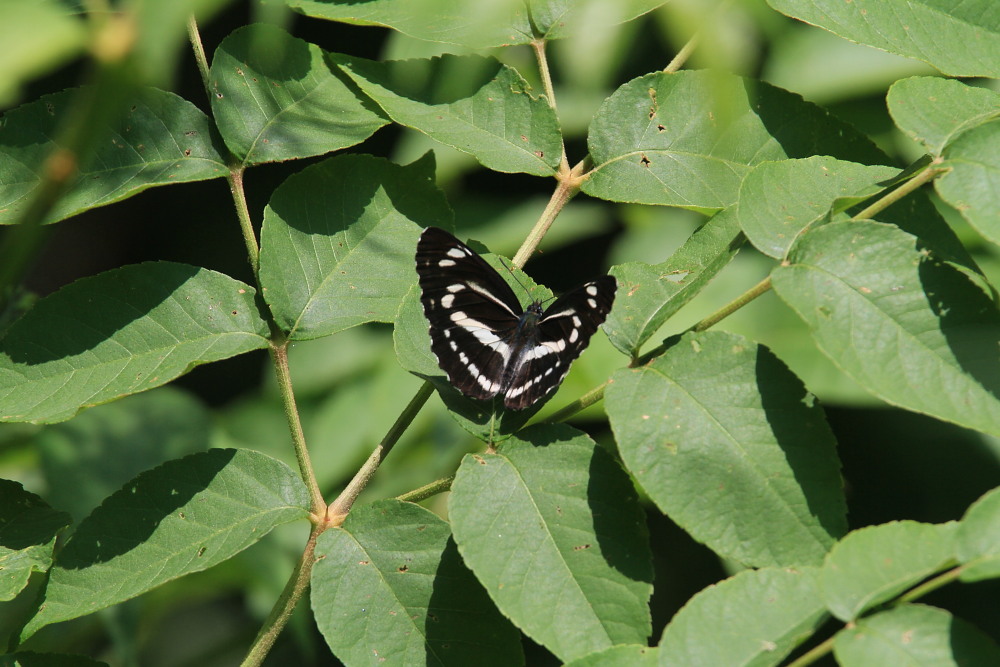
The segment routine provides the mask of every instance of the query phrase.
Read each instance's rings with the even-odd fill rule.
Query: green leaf
[[[275,526],[309,516],[309,492],[293,470],[277,460],[249,450],[215,449],[170,462],[140,475],[109,498],[82,523],[59,554],[50,576],[40,612],[24,628],[22,640],[47,625],[85,615],[137,596],[161,584],[194,572],[202,571],[228,559],[264,537]]]
[[[69,189],[48,214],[45,222],[55,222],[88,210],[130,197],[151,187],[220,177],[228,173],[223,158],[215,144],[214,131],[207,117],[191,103],[171,93],[154,89],[144,89],[123,104],[124,116],[115,123],[90,130],[107,138],[97,143],[97,150],[80,168]],[[0,225],[17,222],[41,183],[42,164],[51,153],[61,147],[52,140],[67,113],[72,113],[73,101],[80,90],[69,90],[49,95],[5,113],[0,130]]]
[[[70,513],[78,523],[109,495],[135,476],[168,460],[207,450],[211,422],[207,409],[195,398],[169,385],[89,410],[68,421],[45,428],[34,438],[48,489],[47,497],[54,506]]]
[[[869,45],[893,53],[921,60],[949,75],[1000,77],[1000,18],[993,0],[969,0],[962,2],[951,2],[947,0],[856,0],[852,2],[841,0],[767,0],[770,6],[787,15],[820,27],[851,41]]]
[[[221,43],[214,55],[211,69],[212,109],[222,135],[231,151],[245,164],[256,164],[319,155],[358,144],[388,122],[376,111],[372,111],[335,68],[331,68],[322,49],[290,35],[276,26],[257,24],[237,29]]]
[[[936,525],[907,521],[899,521],[855,530],[845,537],[830,551],[820,574],[820,587],[827,606],[836,617],[844,621],[852,621],[864,612],[895,597],[927,577],[953,565],[955,561],[955,535],[958,524],[954,522]]]
[[[806,322],[819,349],[843,371],[870,392],[892,404],[1000,436],[1000,315],[991,300],[964,274],[925,251],[918,239],[892,226],[869,222],[837,222],[815,229],[792,248],[789,265],[776,267],[771,276],[775,291]]]
[[[416,280],[414,253],[421,226],[451,227],[451,212],[444,197],[433,181],[433,157],[426,157],[405,167],[368,155],[342,155],[315,164],[286,180],[274,193],[265,211],[261,237],[260,278],[265,297],[279,325],[294,339],[308,339],[326,335],[370,321],[392,322],[403,296]]]
[[[659,656],[659,649],[642,645],[618,645],[565,663],[564,667],[657,667]]]
[[[41,498],[23,489],[21,483],[0,479],[0,601],[10,601],[25,587],[32,571],[45,572],[51,567],[53,551],[57,534],[71,522],[70,515],[53,509]]]
[[[880,182],[892,178],[899,170],[891,167],[867,166],[823,156],[811,158],[760,163],[750,171],[740,185],[737,213],[741,227],[752,244],[764,254],[777,258],[784,257],[792,243],[811,226],[843,211],[883,190]]]
[[[894,82],[887,95],[887,106],[896,125],[910,137],[924,145],[928,152],[934,155],[940,155],[946,146],[963,132],[1000,116],[1000,94],[992,90],[967,85],[959,81],[932,77],[913,77]]]
[[[465,456],[450,490],[449,513],[461,555],[485,587],[500,610],[531,637],[565,662],[620,643],[644,643],[652,630],[647,602],[651,591],[652,571],[644,517],[631,483],[609,454],[580,432],[563,425],[532,426],[502,444],[498,453]]]
[[[1000,665],[1000,649],[992,639],[976,627],[944,610],[924,605],[903,605],[860,619],[849,627],[842,630],[835,636],[833,647],[837,663],[845,667],[899,665],[910,667],[957,667],[967,665]]]
[[[821,410],[786,366],[764,347],[729,333],[686,334],[662,356],[640,368],[618,370],[606,392],[606,408],[623,462],[660,509],[695,538],[718,553],[750,566],[819,564],[834,541],[846,531],[845,504],[833,437]]]
[[[39,75],[44,74],[78,54],[86,43],[86,29],[84,23],[72,16],[55,1],[20,2],[8,0],[0,3],[0,44],[5,45],[0,54],[0,108],[5,108],[19,95],[22,85]]]
[[[573,33],[573,29],[589,15],[600,11],[607,26],[629,21],[663,4],[665,0],[618,0],[612,4],[601,0],[488,0],[370,0],[362,4],[349,0],[286,0],[289,6],[306,15],[354,24],[390,27],[416,39],[454,44],[478,50],[495,47],[530,43],[536,34],[547,39],[557,39]]]
[[[524,410],[512,411],[504,409],[501,400],[484,401],[468,398],[453,387],[431,351],[428,324],[419,300],[419,290],[415,284],[404,298],[399,310],[394,327],[394,343],[399,364],[409,372],[432,383],[452,416],[465,430],[484,441],[494,443],[520,429],[555,393]],[[496,269],[519,296],[527,289],[529,298],[543,300],[552,296],[551,291],[536,285],[529,276],[501,261],[498,256],[489,254],[483,249],[482,258]],[[477,251],[482,247],[474,241],[470,244]]]
[[[658,73],[642,76],[621,86],[599,109],[589,129],[588,146],[595,166],[581,188],[592,196],[615,201],[677,206],[709,213],[735,203],[740,182],[752,166],[762,161],[823,154],[863,163],[885,163],[888,159],[857,132],[795,95],[769,85],[723,73],[707,71],[684,71],[672,74]]]
[[[124,267],[81,279],[38,301],[35,307],[8,328],[0,342],[0,421],[27,421],[50,422],[66,420],[79,410],[162,385],[202,363],[223,359],[267,346],[268,327],[258,314],[253,288],[228,276],[197,267],[167,262],[150,262]]]
[[[335,655],[346,665],[368,665],[374,662],[403,665],[519,665],[524,663],[519,634],[494,608],[484,590],[461,561],[447,523],[419,506],[392,500],[384,500],[352,510],[342,527],[326,531],[317,541],[317,562],[313,571],[311,601],[318,626]]]
[[[969,508],[959,525],[957,533],[957,557],[962,566],[961,580],[968,582],[1000,577],[1000,488],[996,488],[984,495]]]
[[[626,354],[636,355],[643,344],[653,336],[668,319],[700,292],[703,287],[730,262],[743,244],[734,210],[728,209],[717,214],[698,230],[665,262],[653,265],[641,262],[630,262],[614,266],[609,273],[617,278],[618,286],[614,307],[603,327],[614,346]]]
[[[997,186],[1000,181],[1000,118],[966,131],[945,148],[943,154],[944,160],[941,166],[951,170],[935,180],[935,187],[939,195],[950,204],[978,231],[993,243],[1000,244],[1000,190]]]
[[[443,56],[433,59],[393,61],[382,63],[343,55],[331,54],[333,61],[396,122],[418,130],[440,142],[472,155],[487,168],[503,172],[522,172],[543,176],[553,175],[562,155],[562,140],[556,115],[544,97],[533,95],[531,88],[516,70],[493,59],[476,56]]]
[[[660,665],[700,667],[706,665],[776,665],[819,627],[828,615],[818,591],[816,580],[819,568],[800,568],[796,570],[763,569],[743,571],[726,580],[708,587],[693,597],[671,620],[665,629],[659,644]]]

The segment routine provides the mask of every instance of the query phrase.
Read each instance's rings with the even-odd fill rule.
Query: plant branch
[[[787,667],[804,667],[812,664],[829,653],[833,649],[834,637],[831,637],[811,649],[792,662],[787,665]]]
[[[963,567],[955,567],[913,588],[898,598],[898,603],[908,603],[923,597],[936,590],[944,586],[953,582],[959,578],[963,571]]]
[[[582,161],[577,166],[570,170],[561,168],[557,176],[558,184],[545,208],[520,248],[512,260],[512,265],[521,269],[534,252],[557,216],[569,201],[578,193],[583,180],[581,174],[586,167],[587,161]]]
[[[300,473],[308,489],[310,495],[312,511],[318,521],[325,515],[326,504],[318,485],[308,451],[294,394],[288,364],[287,341],[283,340],[278,341],[272,340],[270,351],[278,386],[287,420]]]
[[[456,476],[452,475],[397,496],[396,500],[415,503],[438,494],[449,490]]]
[[[188,20],[187,29],[190,43],[191,43],[196,63],[207,95],[210,95],[210,69],[195,17],[191,15]]]
[[[430,382],[425,381],[376,448],[338,497],[326,510],[327,523],[336,527],[343,522],[357,498],[373,476],[382,462],[433,392],[433,387]]]
[[[685,63],[699,43],[702,33],[698,31],[691,37],[688,40],[664,69],[663,72],[670,74],[677,72]]]
[[[948,170],[937,166],[941,163],[941,158],[936,158],[930,165],[918,174],[885,195],[855,215],[851,220],[858,220],[871,218],[943,173]]]
[[[262,626],[240,667],[257,667],[261,665],[289,620],[294,609],[305,593],[309,586],[311,571],[315,562],[315,550],[317,538],[327,527],[322,524],[314,525],[299,561],[280,595]]]

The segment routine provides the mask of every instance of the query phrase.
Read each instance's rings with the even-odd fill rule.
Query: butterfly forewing
[[[447,232],[431,227],[423,232],[417,246],[416,261],[424,311],[429,323],[432,350],[451,383],[464,394],[481,400],[503,395],[506,408],[521,409],[530,406],[559,385],[573,360],[578,357],[610,310],[615,292],[615,278],[606,276],[586,284],[558,299],[543,313],[537,301],[525,311],[512,290],[496,271],[464,244]]]

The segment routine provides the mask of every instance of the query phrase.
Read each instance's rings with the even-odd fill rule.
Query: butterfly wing
[[[612,307],[616,290],[616,279],[611,276],[604,276],[562,295],[542,314],[519,353],[519,362],[505,383],[504,402],[508,409],[522,409],[534,403],[555,389],[562,382],[571,364],[583,351],[596,331],[605,320]]]
[[[423,232],[417,244],[416,264],[424,313],[430,324],[431,349],[452,384],[464,394],[479,399],[491,398],[500,392],[502,378],[513,351],[512,343],[523,309],[513,291],[495,270],[469,247],[444,230],[428,226]]]

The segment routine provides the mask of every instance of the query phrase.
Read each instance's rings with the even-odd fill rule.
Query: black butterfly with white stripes
[[[524,309],[514,292],[498,273],[469,247],[444,230],[428,226],[417,243],[416,264],[424,313],[430,324],[431,348],[452,384],[465,395],[479,400],[502,396],[506,408],[516,410],[527,408],[554,390],[563,380],[573,360],[578,357],[611,310],[616,290],[615,277],[603,276],[562,295],[545,311],[537,300]]]

